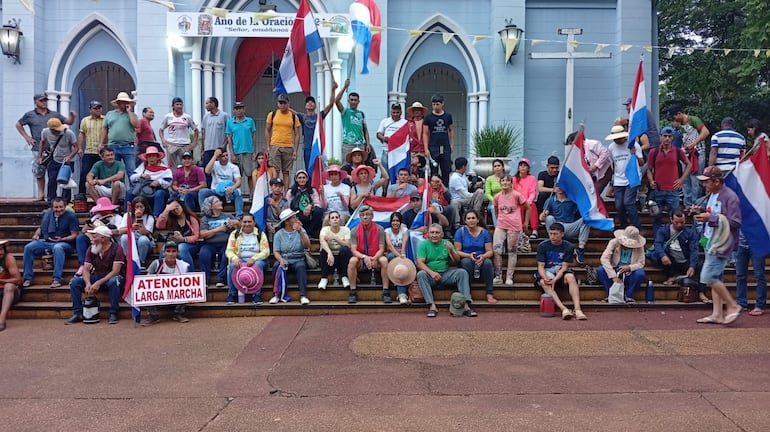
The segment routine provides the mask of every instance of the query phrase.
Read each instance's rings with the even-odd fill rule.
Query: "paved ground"
[[[742,317],[733,328],[693,323],[703,311],[589,311],[589,322],[541,318],[534,312],[484,312],[477,318],[451,318],[445,308],[433,321],[418,313],[260,318],[197,319],[185,325],[167,321],[150,328],[134,328],[131,323],[65,326],[53,320],[12,320],[0,337],[0,420],[7,431],[425,431],[448,430],[479,431],[762,431],[770,429],[767,403],[770,398],[770,317]]]

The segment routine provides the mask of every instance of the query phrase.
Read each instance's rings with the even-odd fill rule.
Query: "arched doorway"
[[[468,157],[469,153],[468,145],[467,114],[467,85],[461,73],[451,65],[444,63],[429,63],[416,70],[409,79],[406,88],[407,98],[407,107],[415,101],[419,101],[424,105],[430,107],[431,96],[438,93],[444,96],[445,101],[444,110],[452,114],[455,146],[452,155],[453,159],[460,156]]]
[[[75,96],[73,100],[74,109],[83,117],[89,113],[89,102],[93,100],[100,101],[104,106],[104,114],[111,109],[110,102],[122,91],[129,92],[136,88],[135,82],[126,69],[115,63],[105,61],[91,64],[84,68],[75,78],[73,87]]]

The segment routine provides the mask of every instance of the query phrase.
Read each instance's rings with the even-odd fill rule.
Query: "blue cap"
[[[172,105],[176,103],[183,103],[183,102],[182,98],[178,97],[174,97],[172,100]]]
[[[660,132],[661,135],[674,135],[675,131],[673,127],[669,126],[666,126],[662,128]]]

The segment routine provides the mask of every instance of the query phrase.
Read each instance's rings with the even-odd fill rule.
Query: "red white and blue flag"
[[[126,277],[123,298],[128,304],[132,306],[132,317],[137,324],[141,319],[140,309],[134,306],[133,298],[134,282],[134,277],[140,274],[141,265],[139,260],[139,256],[133,232],[133,211],[130,203],[126,214],[127,220],[126,224],[127,228],[127,251],[124,251],[127,257],[126,270]]]
[[[398,198],[375,196],[370,195],[364,198],[359,206],[351,216],[346,225],[352,231],[360,223],[359,210],[361,206],[366,205],[372,208],[373,212],[373,221],[384,228],[390,227],[390,215],[395,212],[399,212],[403,213],[410,208],[410,197],[407,196]]]
[[[363,58],[362,74],[368,74],[368,62],[369,60],[378,65],[380,57],[381,36],[380,32],[372,33],[370,26],[381,27],[381,16],[379,8],[373,0],[356,0],[349,8],[354,41],[363,47]]]
[[[309,54],[321,48],[323,44],[315,20],[306,0],[301,0],[292,28],[291,34],[285,50],[284,56],[281,62],[275,89],[275,95],[301,92],[307,95],[310,93],[310,65]]]
[[[764,146],[760,146],[751,157],[738,164],[735,170],[725,178],[725,184],[735,192],[740,199],[741,213],[741,228],[743,235],[751,248],[753,255],[766,256],[770,253],[770,166]]]
[[[601,230],[610,231],[614,229],[614,221],[609,217],[599,193],[596,189],[586,163],[584,145],[584,128],[582,124],[574,142],[574,146],[569,153],[556,181],[556,185],[563,190],[569,199],[576,203],[584,223],[593,228]]]
[[[267,226],[267,208],[266,201],[269,194],[269,176],[266,170],[267,165],[267,153],[265,157],[258,173],[258,177],[254,189],[250,212],[254,217],[256,226],[258,227],[261,232],[266,232]]]
[[[646,133],[648,128],[646,100],[646,92],[644,80],[643,61],[641,58],[636,76],[629,114],[629,130],[628,145],[629,149],[633,148],[638,137]],[[625,174],[629,182],[629,187],[638,187],[641,183],[638,165],[636,158],[642,155],[634,155],[637,157],[630,157],[626,166]]]
[[[410,147],[410,140],[408,123],[405,123],[402,127],[395,131],[388,139],[388,168],[391,184],[397,183],[397,177],[399,169],[409,169],[411,164]]]
[[[309,171],[308,174],[311,181],[311,186],[317,190],[325,184],[326,164],[324,155],[325,153],[325,144],[324,121],[322,112],[318,112],[314,131],[310,157]]]

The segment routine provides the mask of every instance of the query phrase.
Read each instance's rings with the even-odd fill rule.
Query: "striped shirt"
[[[733,129],[727,128],[715,133],[712,137],[711,144],[711,148],[717,152],[715,165],[721,169],[725,173],[733,170],[743,151],[745,151],[745,138]]]

